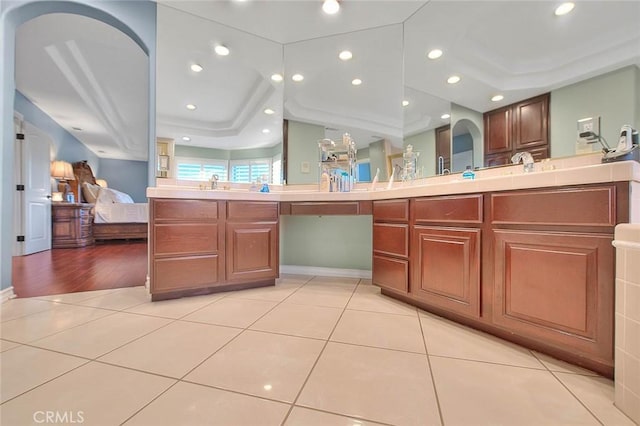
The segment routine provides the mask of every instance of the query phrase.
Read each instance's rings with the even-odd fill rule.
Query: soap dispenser
[[[465,179],[471,179],[471,180],[475,179],[475,173],[472,169],[471,166],[466,166],[466,170],[462,173],[462,178]]]

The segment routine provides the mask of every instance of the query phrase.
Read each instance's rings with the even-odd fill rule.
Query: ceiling
[[[361,147],[382,137],[400,146],[403,137],[448,123],[439,116],[449,111],[451,102],[483,112],[631,64],[640,65],[640,1],[591,1],[578,3],[573,13],[559,17],[552,14],[559,1],[396,1],[342,0],[340,13],[330,16],[323,14],[318,0],[260,1],[158,1],[157,85],[157,136],[176,138],[176,143],[230,149],[272,146],[281,140],[281,120],[287,118],[326,126],[329,138],[348,130]],[[58,14],[39,17],[18,28],[16,78],[18,89],[99,156],[109,158],[146,159],[146,109],[140,106],[146,99],[146,57],[133,42],[117,30],[85,17]],[[217,56],[211,49],[218,43],[230,47],[230,56]],[[441,58],[429,61],[424,54],[436,47],[445,51]],[[353,60],[341,62],[336,55],[345,48],[353,52]],[[291,82],[291,74],[300,72],[306,78],[300,83]],[[286,79],[278,84],[269,78],[275,73],[282,73]],[[445,82],[454,73],[462,78],[454,86]],[[199,74],[188,69],[196,62],[205,68]],[[505,98],[495,103],[489,99],[499,93]],[[352,86],[352,78],[361,78],[361,86]],[[198,107],[193,112],[184,108],[190,102]],[[265,107],[273,110],[274,114],[264,114]]]

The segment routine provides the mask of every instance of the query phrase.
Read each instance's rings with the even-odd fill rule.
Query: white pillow
[[[82,194],[86,202],[94,204],[98,198],[101,187],[98,185],[94,185],[88,182],[84,182],[82,185]]]
[[[110,188],[101,188],[99,192],[98,199],[97,201],[101,203],[134,203],[133,199],[127,194]]]

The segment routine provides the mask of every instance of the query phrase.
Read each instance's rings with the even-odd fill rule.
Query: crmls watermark
[[[56,424],[60,423],[71,424],[79,424],[84,423],[84,411],[58,411],[48,410],[46,411],[38,411],[34,412],[33,417],[34,422],[40,424]]]

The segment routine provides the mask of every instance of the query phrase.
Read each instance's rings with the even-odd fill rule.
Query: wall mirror
[[[284,116],[291,123],[304,123],[309,133],[290,132],[288,141],[289,183],[305,183],[317,178],[317,140],[322,137],[341,142],[343,133],[349,133],[356,143],[361,181],[371,180],[377,169],[381,169],[380,180],[387,178],[386,155],[392,145],[401,150],[403,121],[402,100],[402,25],[398,24],[286,44],[284,48],[285,87],[284,98]],[[304,176],[300,164],[308,161],[313,164],[312,177]],[[320,126],[316,133],[311,132],[312,126]]]
[[[158,4],[157,31],[157,137],[174,139],[178,178],[199,180],[215,173],[223,180],[265,180],[281,183],[283,83],[271,79],[273,74],[282,74],[282,45],[265,39],[162,4]]]
[[[622,124],[640,125],[636,110],[638,91],[637,45],[640,29],[632,20],[639,10],[636,2],[617,2],[614,9],[602,1],[581,3],[567,20],[553,15],[554,6],[546,2],[344,2],[344,9],[330,19],[310,2],[164,2],[158,3],[158,135],[176,139],[178,155],[208,156],[221,149],[229,160],[242,149],[263,149],[262,156],[281,153],[282,119],[288,122],[286,157],[289,183],[317,183],[317,140],[324,138],[338,139],[348,131],[358,144],[358,160],[369,165],[369,178],[380,168],[380,180],[388,179],[388,160],[410,144],[420,153],[418,174],[425,177],[437,174],[438,136],[447,135],[450,172],[484,166],[483,113],[552,90],[549,124],[551,157],[575,155],[576,120],[591,115],[603,116],[603,135],[614,141]],[[212,52],[217,42],[230,48],[230,55],[221,57]],[[603,106],[603,97],[624,98],[614,106]],[[188,76],[187,85],[177,85],[174,78],[179,72]],[[205,68],[199,74],[188,68],[196,60]],[[431,59],[428,53],[440,48],[442,56]],[[351,58],[343,61],[339,56],[342,51],[351,51]],[[615,36],[624,21],[625,38]],[[270,79],[276,72],[284,78],[278,83]],[[196,111],[186,111],[186,103],[198,105]],[[461,79],[456,83],[447,83],[453,75]],[[594,21],[600,30],[597,36],[592,31]],[[499,93],[503,99],[492,100]]]

